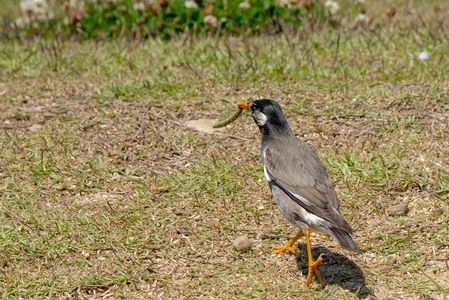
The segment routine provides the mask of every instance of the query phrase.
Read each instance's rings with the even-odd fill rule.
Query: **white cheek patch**
[[[255,122],[260,126],[264,126],[267,121],[267,116],[261,112],[259,111],[255,111],[253,115]]]

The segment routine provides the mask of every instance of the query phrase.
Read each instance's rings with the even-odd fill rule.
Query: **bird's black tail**
[[[348,233],[344,230],[338,227],[331,227],[330,230],[332,234],[338,241],[341,246],[346,249],[354,252],[359,253],[361,252],[360,248],[356,245],[354,240],[352,238],[349,233]]]

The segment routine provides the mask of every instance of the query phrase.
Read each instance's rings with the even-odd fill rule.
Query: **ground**
[[[6,42],[0,45],[0,127],[0,206],[0,290],[4,299],[28,298],[219,299],[281,299],[290,298],[333,299],[371,298],[386,299],[446,299],[449,292],[449,198],[449,107],[447,30],[432,34],[424,27],[411,30],[387,28],[378,32],[352,30],[311,33],[306,36],[283,35],[251,37],[195,38],[175,41],[58,43],[40,41],[29,43]],[[322,252],[327,254],[321,268],[326,284],[323,289],[316,283],[309,289],[304,284],[305,256],[303,239],[298,244],[301,256],[273,255],[271,245],[284,243],[296,233],[275,208],[263,176],[259,156],[259,132],[248,113],[217,134],[201,133],[183,126],[186,120],[202,118],[221,119],[232,113],[238,101],[263,97],[275,99],[280,102],[295,133],[315,149],[333,178],[346,218],[355,230],[354,238],[364,253],[356,255],[342,250],[334,239],[316,234],[311,235],[315,256]],[[232,241],[241,234],[247,235],[253,243],[251,250],[241,253],[233,248]],[[406,216],[389,216],[385,209],[405,201],[411,210]],[[425,49],[431,54],[427,61],[419,61],[416,56]]]

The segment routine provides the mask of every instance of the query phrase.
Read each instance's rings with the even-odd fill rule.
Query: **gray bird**
[[[298,227],[299,233],[283,246],[273,246],[274,251],[278,253],[289,252],[296,255],[296,251],[293,246],[299,238],[305,235],[309,266],[306,284],[311,285],[313,273],[321,283],[322,280],[320,273],[317,267],[324,257],[322,253],[317,260],[313,260],[310,243],[310,231],[314,231],[329,234],[336,238],[343,248],[356,252],[361,252],[351,237],[352,229],[343,217],[339,201],[329,175],[316,154],[307,144],[296,137],[290,127],[278,103],[267,98],[250,102],[239,102],[239,109],[249,109],[255,122],[259,127],[261,135],[261,156],[264,173],[274,200],[278,208],[289,222]]]

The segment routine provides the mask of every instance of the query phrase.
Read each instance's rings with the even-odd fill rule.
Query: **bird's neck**
[[[261,132],[262,142],[263,144],[264,142],[265,141],[270,141],[274,139],[283,138],[287,138],[293,136],[294,138],[294,134],[290,127],[289,127],[287,123],[286,125],[281,127],[277,126],[276,127],[272,126],[263,126],[259,127]]]

